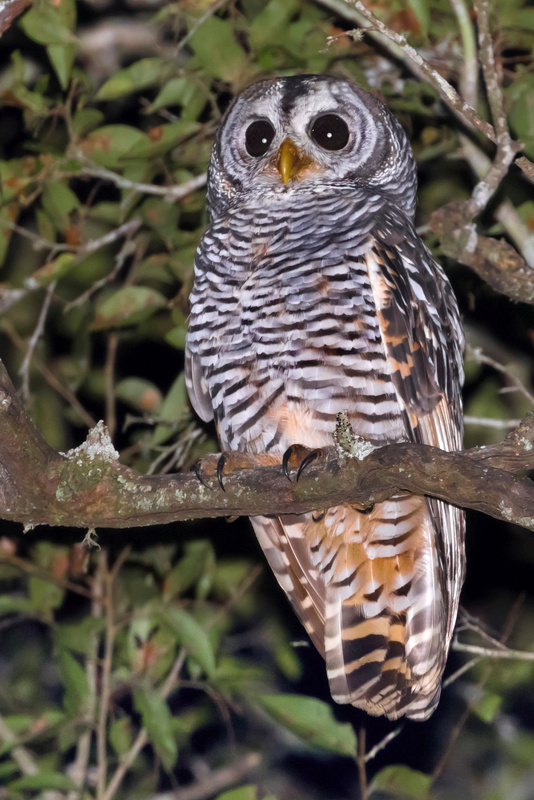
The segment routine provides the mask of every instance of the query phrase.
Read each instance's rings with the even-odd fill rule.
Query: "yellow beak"
[[[297,147],[288,137],[282,143],[278,151],[276,165],[285,185],[300,172],[305,167],[310,163],[309,158],[301,156]]]

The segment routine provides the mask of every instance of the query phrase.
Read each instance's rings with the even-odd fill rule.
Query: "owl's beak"
[[[304,167],[308,166],[310,162],[309,158],[302,156],[297,147],[288,137],[282,143],[278,151],[276,165],[285,185],[297,175]]]

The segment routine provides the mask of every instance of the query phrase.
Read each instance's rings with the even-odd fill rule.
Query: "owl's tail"
[[[392,720],[402,716],[420,720],[428,718],[439,701],[441,677],[445,664],[450,637],[444,587],[440,583],[435,528],[425,499],[405,494],[376,505],[369,515],[347,506],[330,508],[321,520],[315,522],[310,515],[271,520],[256,517],[253,522],[261,544],[280,583],[288,595],[312,639],[325,658],[332,696],[338,703],[351,703],[373,715],[385,715]]]
[[[325,657],[332,696],[339,703],[351,703],[373,715],[385,715],[392,720],[402,716],[423,721],[431,715],[439,700],[442,674],[448,650],[446,613],[443,588],[440,584],[434,526],[424,499],[416,497],[395,498],[375,508],[371,520],[373,535],[365,542],[339,545],[335,562],[335,572],[326,583],[325,632]]]

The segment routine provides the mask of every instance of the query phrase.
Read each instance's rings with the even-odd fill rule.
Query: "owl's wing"
[[[461,449],[463,433],[461,390],[463,379],[462,353],[464,341],[457,308],[450,285],[425,246],[415,234],[391,245],[377,234],[367,255],[367,264],[383,341],[392,369],[392,378],[400,407],[404,416],[407,434],[411,441],[435,446],[445,450]],[[436,528],[438,553],[446,583],[444,593],[447,600],[448,635],[451,636],[457,609],[459,591],[463,580],[463,511],[440,501],[429,498],[428,503]]]
[[[194,409],[200,418],[205,422],[211,421],[214,417],[214,413],[211,400],[208,389],[207,383],[202,370],[199,357],[186,345],[185,360],[185,377],[186,385],[190,400]]]

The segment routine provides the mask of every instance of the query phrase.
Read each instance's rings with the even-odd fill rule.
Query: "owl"
[[[448,280],[414,229],[417,177],[412,151],[402,128],[382,102],[350,82],[331,76],[305,75],[257,82],[235,98],[218,128],[209,169],[208,204],[211,221],[197,250],[186,351],[186,379],[191,402],[203,421],[214,419],[222,450],[260,454],[277,464],[292,445],[320,448],[332,446],[338,414],[343,413],[357,436],[377,447],[405,440],[457,451],[462,445],[461,389],[463,340],[457,305]],[[400,493],[368,510],[348,503],[317,513],[250,518],[268,561],[315,646],[325,659],[331,694],[338,703],[351,703],[373,715],[426,720],[438,704],[442,676],[453,631],[464,573],[464,516],[461,510],[438,500]]]

